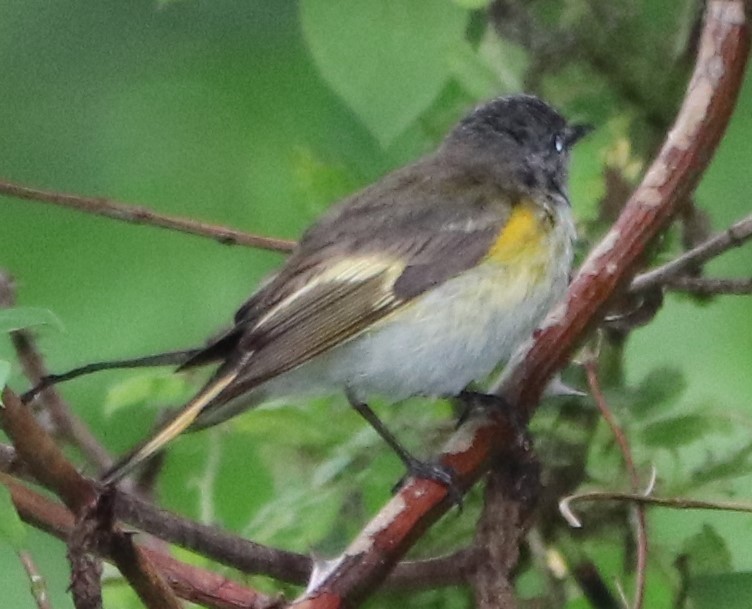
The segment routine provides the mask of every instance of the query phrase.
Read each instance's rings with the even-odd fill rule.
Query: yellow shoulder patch
[[[547,222],[536,209],[533,203],[525,201],[518,204],[514,207],[509,219],[502,229],[488,252],[487,259],[496,262],[510,262],[520,257],[529,258],[535,257],[544,249],[544,245],[549,229]]]

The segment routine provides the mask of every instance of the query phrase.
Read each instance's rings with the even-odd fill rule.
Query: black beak
[[[595,129],[594,125],[588,124],[581,123],[569,125],[564,129],[564,138],[565,146],[568,150],[581,139]]]

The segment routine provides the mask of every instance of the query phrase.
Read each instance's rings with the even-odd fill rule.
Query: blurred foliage
[[[380,1],[187,0],[83,3],[69,0],[0,0],[0,126],[0,177],[44,188],[109,197],[270,235],[294,237],[331,202],[431,149],[458,117],[481,99],[525,89],[541,94],[573,118],[599,126],[575,151],[570,187],[585,252],[613,217],[670,124],[692,64],[700,3],[666,0]],[[17,278],[19,309],[0,313],[1,329],[33,325],[53,371],[96,360],[125,357],[198,345],[229,322],[234,309],[282,257],[266,252],[224,247],[210,241],[146,227],[130,226],[33,203],[2,198],[0,264]],[[340,399],[265,406],[217,429],[183,438],[169,452],[157,492],[164,506],[265,543],[334,556],[389,495],[402,467]],[[752,299],[740,297],[698,299],[669,295],[654,321],[612,348],[603,373],[608,399],[632,443],[640,471],[658,468],[658,493],[750,499]],[[547,485],[536,534],[574,566],[585,558],[597,565],[605,582],[631,585],[633,557],[625,506],[583,505],[584,530],[570,533],[556,514],[555,500],[579,487],[627,488],[629,482],[613,440],[588,399],[557,399],[533,421]],[[752,518],[731,514],[651,510],[649,515],[651,551],[646,607],[747,607],[752,596]],[[84,378],[62,388],[75,410],[115,454],[147,434],[160,408],[177,406],[201,380],[195,376],[173,377],[169,371],[122,371]],[[752,180],[752,90],[747,86],[722,147],[695,197],[717,231],[748,212]],[[35,531],[19,538],[14,526],[0,532],[0,565],[6,606],[33,607],[26,577],[17,559],[13,539],[23,539],[44,574],[56,609],[70,607],[64,546]],[[399,408],[376,405],[388,425],[420,454],[431,454],[452,429],[450,406],[413,399]],[[521,563],[519,593],[571,609],[589,606],[571,580],[553,582],[534,555]],[[449,514],[413,552],[425,557],[469,543],[482,496],[476,488],[461,515]],[[465,607],[470,593],[452,588],[409,595],[412,607]],[[712,275],[744,276],[752,266],[749,246],[708,264]],[[108,578],[107,601],[113,607],[139,606],[129,589]],[[656,247],[655,260],[668,260],[681,251],[680,231],[674,228]],[[376,608],[402,601],[405,595],[383,593],[368,604]],[[2,495],[0,519],[11,524],[12,510]],[[14,362],[10,383],[19,390],[26,387]],[[254,577],[253,584],[276,592],[280,585]],[[567,372],[570,383],[585,386],[577,369]],[[3,342],[0,357],[13,362],[9,341]]]

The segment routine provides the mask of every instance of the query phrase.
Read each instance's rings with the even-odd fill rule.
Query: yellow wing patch
[[[546,250],[545,246],[550,228],[546,221],[532,203],[522,202],[515,206],[507,222],[502,229],[488,252],[487,259],[494,262],[503,263],[511,263],[528,261],[532,264]]]

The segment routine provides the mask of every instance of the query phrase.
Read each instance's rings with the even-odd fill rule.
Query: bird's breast
[[[567,284],[571,261],[572,226],[550,221],[533,209],[524,208],[514,212],[484,260],[477,266],[462,273],[419,297],[346,345],[337,349],[336,357],[343,382],[366,395],[371,392],[384,394],[395,399],[416,395],[454,395],[474,380],[482,380],[500,363],[507,360],[520,343],[528,337],[552,305],[562,296]]]

